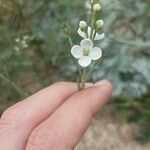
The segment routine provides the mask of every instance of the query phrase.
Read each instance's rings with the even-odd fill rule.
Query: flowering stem
[[[78,89],[79,91],[84,90],[85,86],[85,82],[87,81],[94,70],[95,68],[101,60],[100,58],[97,62],[96,60],[96,62],[87,75],[86,67],[85,69],[84,67],[82,72],[80,72],[81,79],[81,83],[82,84],[78,83]],[[95,14],[93,8],[93,4],[91,1],[91,20],[90,18],[91,22],[91,31],[90,36],[89,36],[92,41],[94,40],[97,32],[96,30],[94,31],[96,21],[98,16],[96,15]],[[88,33],[87,34],[88,36]]]
[[[85,86],[86,78],[86,68],[83,68],[82,76],[81,81],[81,85],[80,90],[84,90]]]
[[[93,7],[93,3],[91,1],[91,28],[90,39],[92,39],[94,28],[94,14]]]
[[[77,80],[78,91],[81,91],[80,82],[80,77],[78,77]]]
[[[97,32],[95,30],[92,40],[94,40]]]
[[[75,60],[76,67],[78,68],[79,73],[80,77],[82,77],[82,73],[81,68],[79,65],[77,60]]]
[[[97,1],[96,5],[94,0],[91,0],[91,6],[90,25],[92,26],[88,26],[88,24],[83,20],[79,22],[79,27],[78,34],[85,39],[81,41],[80,46],[78,45],[73,45],[70,35],[71,34],[67,34],[68,39],[70,44],[72,48],[71,50],[71,54],[77,59],[79,59],[79,63],[76,59],[76,65],[79,71],[79,75],[77,79],[78,91],[84,90],[86,81],[88,80],[91,74],[94,70],[95,68],[101,60],[102,59],[99,59],[102,55],[101,49],[96,47],[92,47],[94,46],[94,41],[99,39],[98,37],[95,39],[96,36],[99,36],[98,33],[100,29],[100,27],[103,25],[103,21],[102,20],[98,20],[100,9],[101,11],[101,7],[99,3]],[[97,60],[95,64],[93,65],[91,69],[88,70],[90,72],[87,72],[87,69],[86,67],[90,65],[92,60]],[[90,60],[90,62],[86,61],[86,59]],[[90,54],[91,52],[92,54],[92,55]],[[90,30],[90,34],[89,32]]]
[[[71,48],[73,45],[73,43],[71,38],[68,34],[67,38],[68,36],[68,41],[69,41]]]

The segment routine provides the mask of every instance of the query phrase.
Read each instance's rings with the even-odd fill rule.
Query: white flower
[[[79,28],[84,31],[85,31],[87,27],[87,23],[84,21],[80,21],[79,24]]]
[[[81,67],[86,67],[91,64],[92,60],[97,60],[101,58],[102,54],[102,53],[101,49],[97,47],[93,47],[93,42],[89,39],[85,39],[81,41],[80,45],[74,45],[71,50],[71,54],[77,59],[79,59],[78,62]]]
[[[91,27],[88,26],[87,31],[89,33],[86,33],[79,28],[78,31],[78,33],[81,37],[86,39],[87,37],[89,39],[91,35]],[[96,34],[94,40],[99,40],[103,39],[105,35],[104,36],[104,32],[103,34],[96,33]],[[93,30],[93,33],[94,33],[95,33],[95,30]],[[91,36],[93,37],[91,38],[93,38],[94,34]]]
[[[18,39],[17,37],[15,40],[16,43],[19,43],[20,41],[19,37]]]
[[[101,10],[101,7],[99,3],[98,3],[94,5],[93,8],[94,12],[97,12]]]

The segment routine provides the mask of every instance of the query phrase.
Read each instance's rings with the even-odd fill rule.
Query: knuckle
[[[31,134],[28,140],[27,147],[27,149],[39,150],[40,149],[46,149],[48,147],[52,147],[50,148],[54,147],[55,143],[55,141],[51,136],[47,136],[47,132],[46,134],[44,129],[35,129]]]
[[[18,107],[18,105],[13,105],[15,106],[12,106],[4,111],[4,112],[1,117],[0,124],[0,126],[7,127],[16,128],[20,128],[24,126],[24,124],[26,124],[29,119],[27,116],[28,116],[26,112],[20,109],[22,108]]]
[[[13,109],[15,108],[11,107],[6,110],[4,112],[1,117],[0,122],[0,135],[5,135],[8,131],[8,130],[12,129],[15,124],[16,117],[15,119],[14,115],[15,116]]]
[[[15,109],[14,106],[12,106],[8,108],[3,112],[1,119],[2,121],[5,120],[13,120],[14,118],[15,113]]]
[[[64,137],[60,136],[59,133],[56,132],[55,129],[51,128],[53,129],[48,128],[48,129],[43,126],[40,126],[38,127],[32,131],[32,132],[29,138],[28,137],[27,148],[25,149],[30,150],[30,149],[35,150],[43,149],[48,150],[46,149],[58,150],[62,149],[65,150],[73,150],[76,145],[77,144],[72,144],[71,142],[65,141],[64,142]]]

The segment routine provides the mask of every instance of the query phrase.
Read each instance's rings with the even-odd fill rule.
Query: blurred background
[[[95,44],[102,48],[105,58],[101,64],[96,69],[91,78],[92,83],[102,79],[108,79],[113,83],[114,91],[112,100],[103,111],[101,116],[98,115],[87,132],[85,136],[77,148],[79,150],[111,150],[145,150],[150,149],[150,0],[101,0],[102,9],[102,17],[105,22],[104,31],[106,35],[105,39]],[[77,0],[73,1],[69,0],[0,0],[0,114],[8,107],[32,94],[41,89],[55,82],[64,80],[67,81],[76,81],[77,71],[71,56],[68,41],[62,31],[62,25],[68,28],[73,39],[73,42],[77,44],[81,40],[77,34],[78,22],[87,19],[88,14],[89,0]]]

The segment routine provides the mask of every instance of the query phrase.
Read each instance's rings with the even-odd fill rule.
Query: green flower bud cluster
[[[104,23],[104,21],[102,20],[98,20],[98,17],[100,12],[102,8],[100,4],[98,3],[91,5],[93,6],[92,10],[93,8],[94,18],[95,16],[94,24],[96,32],[99,32],[102,27],[103,27]]]
[[[29,44],[28,46],[29,41],[33,40],[35,38],[33,36],[25,35],[21,36],[23,37],[19,37],[15,38],[15,45],[14,49],[18,55],[20,51],[20,50],[28,48]]]
[[[90,24],[89,26],[87,22],[83,20],[79,22],[79,28],[78,33],[81,37],[86,38],[90,38],[92,40],[99,40],[103,38],[104,36],[104,34],[99,34],[100,31],[104,24],[104,21],[100,19],[99,18],[101,9],[102,9],[101,5],[99,3],[95,3],[93,2],[95,1],[91,0],[91,16],[89,24]]]

